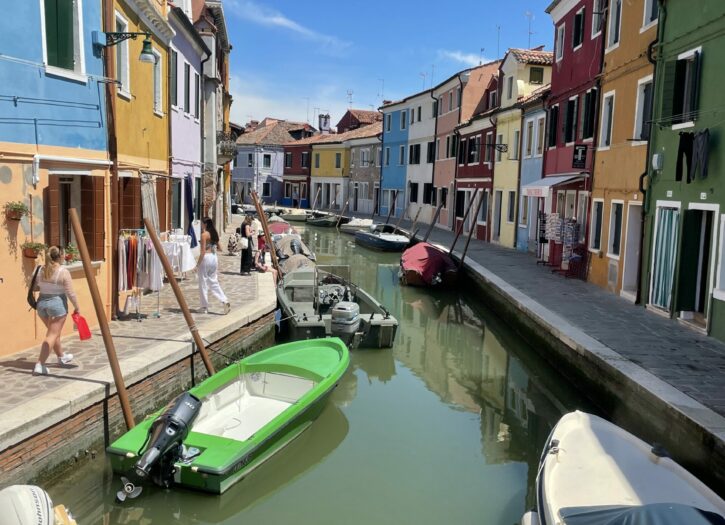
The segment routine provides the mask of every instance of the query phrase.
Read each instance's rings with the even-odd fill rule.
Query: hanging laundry
[[[691,181],[690,176],[692,164],[694,134],[689,132],[679,132],[679,144],[677,156],[675,176],[675,181],[681,181],[683,174],[683,162],[686,159],[687,166],[686,170],[688,183]]]
[[[693,156],[693,161],[688,178],[688,182],[695,179],[698,169],[702,179],[707,178],[708,172],[709,142],[710,133],[708,129],[707,129],[694,133]]]

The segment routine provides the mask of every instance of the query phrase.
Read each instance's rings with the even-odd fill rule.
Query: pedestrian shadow
[[[29,360],[26,358],[17,358],[9,361],[1,361],[0,366],[2,366],[11,369],[21,369],[19,370],[10,370],[13,371],[18,371],[33,370],[36,362],[35,360]],[[46,362],[46,366],[50,369],[63,369],[68,370],[77,369],[79,365],[72,364],[60,365],[50,362],[51,363]]]
[[[98,384],[107,388],[111,384],[108,382],[75,375],[56,374],[51,372],[58,370],[71,370],[80,368],[76,365],[67,365],[61,366],[50,364],[46,364],[50,373],[44,376],[33,376],[33,370],[35,363],[22,358],[9,361],[0,362],[0,366],[6,367],[8,372],[36,377],[40,380],[44,378],[49,378],[76,381]]]

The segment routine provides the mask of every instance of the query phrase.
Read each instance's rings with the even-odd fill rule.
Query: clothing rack
[[[132,293],[136,300],[136,318],[137,322],[142,322],[141,309],[141,299],[143,295],[143,289],[134,285]],[[136,235],[141,238],[147,237],[147,232],[145,228],[124,228],[119,230],[119,237],[127,234]],[[156,290],[157,300],[157,311],[152,315],[156,318],[160,318],[160,288]]]

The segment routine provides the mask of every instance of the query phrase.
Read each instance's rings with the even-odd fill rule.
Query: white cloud
[[[324,34],[304,26],[275,10],[248,0],[227,0],[224,5],[231,9],[233,14],[241,18],[260,25],[285,29],[290,31],[305,39],[321,44],[321,51],[335,55],[343,54],[351,46],[350,42],[344,41],[332,35]]]
[[[467,53],[457,50],[439,50],[438,55],[439,59],[444,59],[460,63],[470,67],[477,66],[481,63],[485,63],[489,61],[487,58],[474,53]]]

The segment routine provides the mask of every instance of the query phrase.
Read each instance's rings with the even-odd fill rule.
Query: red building
[[[465,210],[473,199],[474,193],[479,189],[463,230],[467,232],[475,225],[474,238],[490,241],[490,199],[493,189],[494,163],[487,162],[484,150],[487,136],[496,137],[496,127],[493,115],[499,104],[498,97],[498,75],[493,75],[490,80],[481,103],[483,110],[455,129],[460,137],[456,173],[456,228],[460,228],[465,214]],[[477,215],[473,217],[477,206],[479,209]],[[478,203],[479,199],[484,199],[479,207]]]
[[[349,109],[343,116],[337,124],[336,128],[338,134],[353,130],[373,123],[382,121],[382,113],[378,111],[354,109]]]
[[[285,206],[294,206],[302,208],[309,208],[311,203],[309,201],[310,175],[310,170],[312,154],[312,146],[315,136],[285,144],[284,149],[283,190],[283,197],[280,203]]]
[[[605,0],[554,0],[547,9],[555,25],[555,40],[550,97],[547,101],[547,135],[544,156],[543,179],[521,187],[524,195],[542,197],[548,242],[543,257],[552,265],[567,265],[568,258],[574,253],[586,253],[585,246],[588,223],[589,198],[592,186],[592,170],[597,131],[597,117],[600,97],[598,76],[602,70],[604,13]]]

